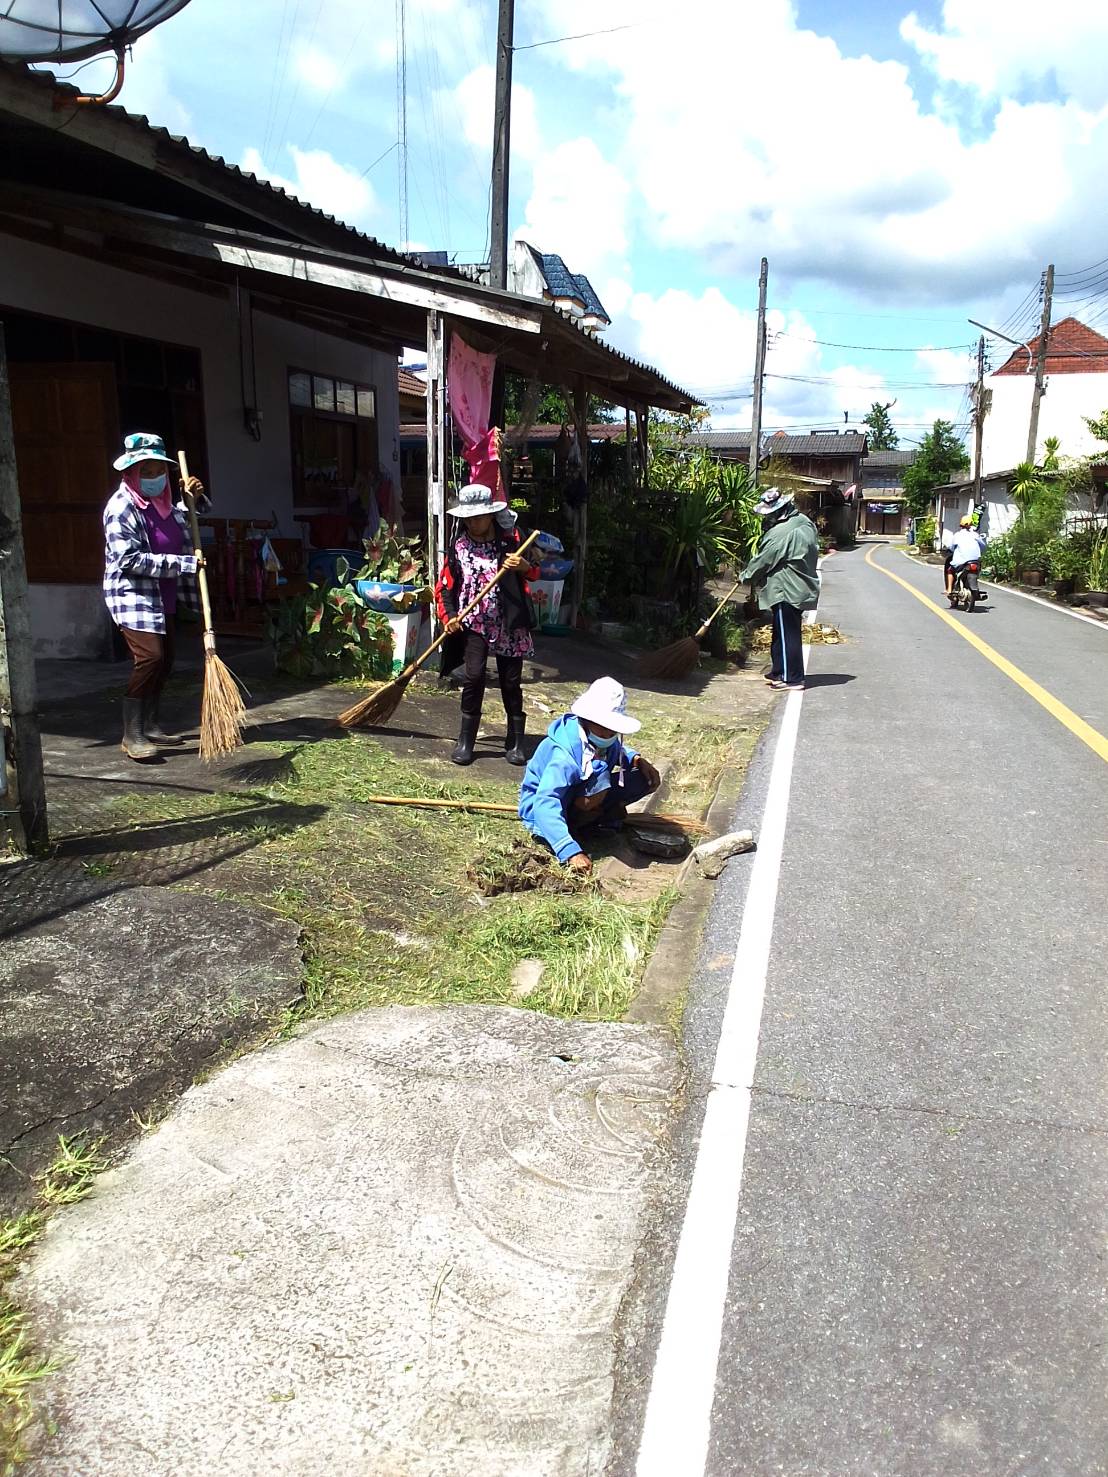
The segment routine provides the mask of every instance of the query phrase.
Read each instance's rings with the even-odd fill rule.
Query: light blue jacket
[[[621,766],[629,766],[636,753],[618,740],[601,757],[587,785],[584,774],[584,748],[580,723],[575,715],[566,714],[552,723],[526,768],[521,787],[519,815],[532,834],[547,842],[559,862],[564,862],[583,849],[570,834],[567,817],[573,800],[593,787],[595,781],[607,786],[611,773]]]

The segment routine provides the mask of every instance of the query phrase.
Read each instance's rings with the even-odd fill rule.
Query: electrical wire
[[[562,43],[612,34],[637,28],[642,22],[621,25],[591,32],[558,37],[518,46],[511,47],[513,52],[530,50]]]
[[[922,353],[929,352],[970,350],[972,345],[965,343],[946,345],[930,345],[918,347],[908,347],[853,344],[809,338],[804,335],[791,333],[785,330],[773,332],[769,347],[780,337],[827,347],[868,352]]]

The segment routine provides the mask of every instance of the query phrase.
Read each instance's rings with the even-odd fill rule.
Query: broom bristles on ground
[[[700,660],[701,650],[698,641],[693,637],[685,637],[655,652],[643,654],[638,663],[638,671],[643,677],[678,679],[686,676],[694,670]]]
[[[367,697],[340,713],[337,721],[344,727],[379,726],[387,722],[396,711],[412,678],[408,675],[402,675],[372,691]]]
[[[205,762],[231,752],[243,744],[242,732],[246,724],[246,710],[237,680],[213,650],[206,652],[200,731],[200,756]]]

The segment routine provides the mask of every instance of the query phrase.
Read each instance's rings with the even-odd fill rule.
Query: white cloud
[[[299,199],[351,225],[363,227],[371,224],[380,207],[371,184],[356,171],[341,164],[326,150],[305,151],[291,145],[289,149],[295,173],[289,178],[266,168],[257,148],[251,147],[245,151],[241,163],[243,169],[273,183]]]
[[[956,83],[991,97],[1009,96],[1026,84],[1055,80],[1063,91],[1085,107],[1098,108],[1108,102],[1108,10],[1101,0],[1054,0],[1047,12],[1037,0],[945,0],[940,27],[928,28],[913,11],[901,21],[900,32],[943,81]]]
[[[171,133],[192,136],[192,119],[187,107],[173,94],[169,74],[169,61],[164,36],[150,32],[136,42],[127,66],[123,89],[118,102],[129,111],[147,116],[157,125],[166,127]],[[114,61],[95,64],[107,68],[103,75],[92,68],[79,78],[79,85],[92,93],[109,86],[114,69]]]
[[[630,187],[619,167],[605,158],[594,139],[581,136],[558,145],[535,160],[532,193],[526,207],[524,221],[515,234],[542,251],[561,254],[570,270],[593,277],[619,270],[628,249],[627,213]]]
[[[472,146],[490,157],[493,138],[495,71],[491,65],[483,65],[471,70],[448,94],[438,94],[439,101],[457,110],[465,139]],[[513,81],[510,144],[513,165],[533,160],[539,148],[539,137],[534,92],[529,88]]]
[[[333,55],[313,46],[298,51],[295,64],[297,76],[312,89],[319,92],[327,93],[336,88],[343,74]]]
[[[764,252],[778,276],[817,278],[888,299],[909,289],[918,303],[997,292],[1037,271],[1059,240],[1076,263],[1102,256],[1098,177],[1108,149],[1108,69],[1092,61],[1104,57],[1108,9],[1095,0],[1059,0],[1064,42],[1054,38],[1035,62],[1029,0],[947,0],[944,31],[932,33],[910,19],[907,34],[943,69],[968,81],[983,54],[995,44],[996,66],[985,70],[985,87],[1006,85],[1020,68],[1068,80],[1076,96],[1065,104],[1004,102],[982,138],[964,140],[950,113],[916,97],[907,68],[896,62],[844,56],[833,40],[797,28],[792,0],[765,0],[755,8],[724,0],[701,0],[695,26],[676,26],[664,0],[610,0],[604,11],[605,25],[630,25],[617,44],[604,36],[551,49],[551,59],[614,91],[622,149],[612,157],[635,188],[637,213],[658,245],[696,252],[723,271],[749,275]],[[567,32],[594,29],[594,0],[545,0],[545,22]],[[741,56],[772,57],[772,65],[735,68]],[[1081,58],[1062,65],[1066,47]],[[1000,37],[1015,11],[1011,36]],[[989,24],[970,24],[982,10]]]

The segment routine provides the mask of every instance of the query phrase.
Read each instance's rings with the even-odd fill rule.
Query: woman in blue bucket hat
[[[139,432],[125,436],[123,453],[112,464],[123,478],[104,509],[105,551],[104,595],[107,606],[129,649],[134,664],[123,703],[123,752],[136,762],[156,759],[160,746],[179,742],[161,729],[159,718],[161,694],[174,664],[177,604],[199,612],[195,572],[204,563],[202,552],[193,549],[189,515],[174,499],[177,467],[158,435]],[[189,478],[188,489],[195,499],[204,493],[198,478]]]

